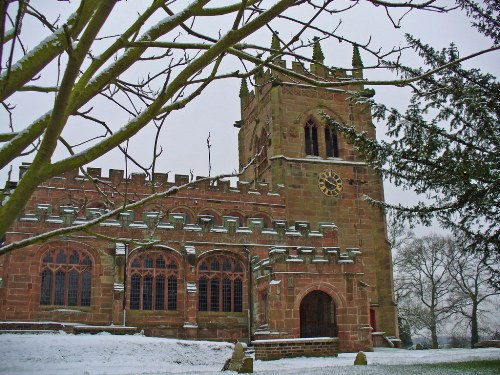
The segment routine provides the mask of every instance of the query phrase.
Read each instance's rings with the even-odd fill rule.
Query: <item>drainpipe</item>
[[[244,246],[243,248],[246,253],[247,257],[248,273],[248,307],[249,305],[248,312],[248,345],[252,344],[251,343],[252,330],[253,318],[253,297],[252,293],[253,287],[253,274],[251,264],[251,255],[248,246]]]
[[[128,257],[128,243],[124,243],[125,251],[125,255],[124,274],[124,278],[123,282],[124,286],[123,293],[123,326],[126,326],[126,313],[127,293],[127,277]]]

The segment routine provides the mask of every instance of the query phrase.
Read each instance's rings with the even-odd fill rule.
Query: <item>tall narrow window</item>
[[[318,137],[317,126],[313,120],[309,120],[304,127],[305,135],[305,145],[306,155],[319,156]]]
[[[42,272],[41,291],[40,304],[43,305],[50,305],[51,303],[52,289],[52,273],[53,272],[48,269],[44,269]]]
[[[152,296],[153,288],[153,279],[151,275],[148,275],[143,278],[143,295],[142,293],[143,299],[143,304],[142,309],[145,310],[150,310],[152,309],[152,305],[153,295]]]
[[[231,281],[229,277],[225,277],[223,281],[222,292],[222,308],[224,312],[230,312],[231,310],[231,299],[232,295],[231,290],[232,285]]]
[[[163,275],[159,275],[157,277],[156,275],[156,280],[155,301],[155,310],[164,310],[165,285],[165,276]]]
[[[76,306],[78,301],[78,281],[79,277],[78,273],[74,270],[73,270],[69,272],[68,285],[68,306]]]
[[[217,278],[212,278],[210,281],[210,294],[211,292],[210,301],[210,311],[220,311],[219,300],[219,279]]]
[[[82,273],[81,294],[81,306],[90,306],[91,302],[91,276],[90,272],[84,272]]]
[[[337,134],[333,128],[329,126],[326,126],[325,129],[326,157],[339,157],[339,153],[338,140]]]
[[[242,312],[243,310],[243,284],[241,278],[238,278],[234,280],[234,312]]]
[[[199,293],[198,308],[199,311],[208,311],[208,279],[205,277],[203,277],[199,279],[198,292]]]
[[[66,273],[62,270],[60,270],[56,272],[55,283],[55,290],[54,305],[65,305],[64,297],[65,293],[65,279]]]
[[[69,306],[90,306],[91,302],[92,262],[91,258],[85,251],[70,249],[60,249],[56,250],[52,249],[47,251],[42,257],[41,285],[40,286],[40,305],[46,305]]]
[[[265,171],[268,165],[268,153],[267,155],[268,150],[269,136],[265,128],[262,128],[260,135],[260,138],[256,136],[255,141],[255,152],[257,160],[256,161],[256,172],[258,177]]]
[[[168,310],[177,310],[177,277],[174,275],[172,275],[168,277]]]
[[[136,274],[131,277],[130,290],[130,309],[133,310],[138,310],[140,305],[140,280],[141,280],[140,276]]]
[[[174,258],[165,252],[155,251],[146,251],[131,258],[130,263],[130,303],[129,305],[131,310],[177,310],[177,282],[179,271],[178,263]]]
[[[199,264],[198,269],[199,280],[198,285],[199,298],[198,301],[198,311],[243,312],[243,288],[244,268],[241,262],[232,256],[218,255],[214,255],[208,257]]]

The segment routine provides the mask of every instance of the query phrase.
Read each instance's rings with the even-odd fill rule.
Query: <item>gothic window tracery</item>
[[[40,305],[73,306],[91,306],[91,301],[92,275],[93,269],[93,260],[86,251],[73,249],[51,249],[44,253],[42,257],[40,300]]]
[[[254,141],[255,145],[255,157],[257,158],[256,163],[256,173],[258,177],[265,171],[268,165],[268,145],[269,139],[268,134],[264,128],[261,131],[260,136],[256,136]]]
[[[326,153],[326,157],[339,157],[339,152],[338,139],[337,132],[330,126],[326,126],[325,129],[325,135]]]
[[[243,286],[244,268],[241,262],[233,257],[219,254],[210,256],[202,260],[198,266],[198,290],[199,294],[198,305],[198,311],[225,312],[243,312]]]
[[[319,156],[318,137],[318,127],[314,120],[310,119],[306,123],[304,127],[305,137],[305,147],[306,155],[315,156]]]
[[[157,251],[148,251],[137,255],[132,258],[130,262],[130,299],[129,306],[131,310],[167,310],[172,311],[177,310],[177,295],[179,271],[179,263],[173,256]]]

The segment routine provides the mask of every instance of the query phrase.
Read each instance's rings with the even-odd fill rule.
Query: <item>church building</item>
[[[250,92],[244,80],[241,89],[241,120],[235,124],[239,129],[239,161],[241,169],[256,157],[233,187],[229,181],[201,181],[168,197],[162,197],[120,213],[84,230],[83,226],[127,202],[136,202],[148,196],[189,182],[189,176],[156,173],[151,181],[142,174],[125,175],[121,169],[104,173],[98,168],[87,168],[87,177],[75,171],[48,180],[39,186],[5,239],[6,244],[72,225],[82,225],[82,230],[63,234],[0,256],[0,320],[32,322],[50,321],[97,325],[117,325],[136,326],[149,335],[180,338],[240,341],[325,337],[337,337],[340,351],[369,350],[391,336],[398,336],[397,311],[394,300],[391,255],[387,240],[384,211],[366,201],[365,196],[378,200],[384,200],[382,177],[369,168],[350,144],[325,122],[322,113],[375,137],[375,130],[368,107],[350,100],[346,90],[359,90],[363,87],[353,85],[341,88],[315,87],[283,73],[285,61],[276,61],[276,68],[257,74],[255,89]],[[294,62],[290,71],[330,82],[362,78],[360,54],[355,50],[352,70],[328,69],[315,62],[309,68]]]

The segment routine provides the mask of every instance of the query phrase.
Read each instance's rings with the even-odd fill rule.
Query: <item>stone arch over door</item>
[[[301,300],[300,307],[300,338],[311,337],[337,337],[337,314],[335,302],[330,295],[320,290],[314,290],[309,293]]]

